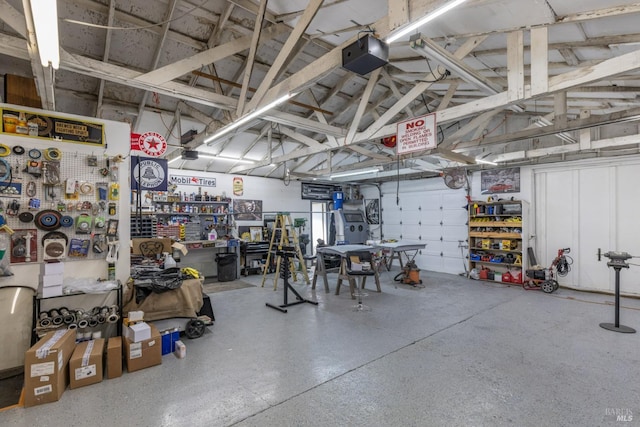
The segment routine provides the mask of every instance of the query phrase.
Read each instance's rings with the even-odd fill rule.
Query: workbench
[[[352,299],[356,297],[353,295],[354,283],[354,277],[347,275],[347,253],[355,251],[368,251],[374,253],[380,249],[375,246],[363,245],[357,244],[355,245],[344,245],[317,247],[317,259],[312,284],[312,289],[315,290],[318,276],[322,277],[324,285],[325,292],[329,292],[327,273],[334,272],[338,272],[338,280],[335,294],[338,295],[343,280],[347,280],[350,285]],[[341,260],[339,267],[327,269],[325,265],[325,256],[340,256]],[[377,289],[377,292],[381,292],[378,270],[377,266],[372,266],[375,273],[374,277]]]
[[[393,259],[398,259],[400,266],[401,271],[405,264],[402,259],[403,255],[406,259],[406,262],[413,260],[417,254],[419,250],[426,248],[427,244],[403,240],[392,242],[384,242],[377,244],[377,247],[382,249],[383,258],[382,260],[388,272],[392,266]],[[414,250],[413,254],[409,255],[406,253]]]

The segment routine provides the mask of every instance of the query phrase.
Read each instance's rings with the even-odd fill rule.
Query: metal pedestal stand
[[[290,257],[295,257],[296,253],[294,247],[287,246],[276,251],[276,255],[281,257],[283,265],[282,271],[284,284],[283,288],[284,296],[284,304],[280,305],[277,305],[266,303],[266,306],[277,310],[284,313],[287,313],[287,307],[304,303],[309,303],[314,305],[318,305],[318,302],[305,299],[289,284],[290,269],[289,265],[290,261]],[[290,289],[296,297],[297,301],[290,303],[288,301],[288,292]]]
[[[608,252],[603,255],[611,259],[607,264],[608,267],[614,268],[615,272],[615,323],[600,323],[600,327],[612,331],[623,333],[634,333],[637,331],[629,326],[620,325],[619,319],[620,303],[620,272],[622,268],[629,268],[629,264],[624,261],[632,256],[624,252]]]

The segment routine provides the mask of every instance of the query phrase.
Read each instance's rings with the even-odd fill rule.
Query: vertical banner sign
[[[140,139],[141,134],[131,132],[130,137],[130,149],[133,150],[140,150],[139,137]]]
[[[167,191],[168,164],[166,159],[162,159],[146,158],[134,156],[131,161],[131,190]]]
[[[436,137],[436,120],[435,113],[397,123],[397,154],[399,155],[436,148],[437,144]]]

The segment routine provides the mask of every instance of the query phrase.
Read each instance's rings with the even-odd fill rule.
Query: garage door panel
[[[444,209],[459,208],[457,209],[463,208],[466,204],[466,195],[464,191],[458,190],[459,191],[445,192],[442,195],[442,205]]]
[[[461,250],[457,241],[455,242],[444,241],[443,240],[442,245],[443,252],[445,256],[457,258],[461,258]]]
[[[443,210],[443,224],[453,224],[457,225],[466,223],[468,218],[468,211],[463,209],[458,209],[454,210]]]
[[[421,229],[421,234],[419,235],[422,235],[423,239],[428,240],[440,240],[441,236],[441,229],[440,227],[432,226],[428,226],[428,227],[423,225],[420,229]]]
[[[420,195],[420,202],[423,209],[432,210],[440,210],[442,206],[442,193],[439,191],[435,191],[431,192],[425,192]]]
[[[402,226],[398,225],[389,225],[385,224],[383,228],[384,232],[384,238],[389,239],[399,239],[400,234],[402,234]]]
[[[457,242],[459,240],[467,241],[468,237],[468,230],[467,226],[461,225],[453,225],[451,226],[443,226],[443,232],[444,240]]]
[[[402,239],[410,239],[414,240],[419,238],[420,235],[421,237],[421,227],[417,225],[403,225],[402,230]]]
[[[442,221],[441,212],[436,212],[438,213],[434,213],[427,215],[423,215],[420,219],[420,221],[422,225],[434,226],[440,226]]]
[[[425,208],[425,204],[424,199],[420,194],[414,194],[408,194],[402,197],[402,210],[412,212],[419,212]]]
[[[415,213],[404,213],[403,211],[403,214],[401,218],[401,221],[403,225],[420,225],[421,221],[420,217]]]
[[[458,271],[459,273],[463,273],[464,271],[465,264],[463,264],[463,260],[459,258],[458,259],[450,257],[443,257],[442,262],[443,271],[452,272]]]
[[[386,225],[400,225],[400,224],[402,220],[400,216],[398,215],[389,215],[384,217],[383,224]]]

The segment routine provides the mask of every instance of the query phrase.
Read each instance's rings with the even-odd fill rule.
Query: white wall
[[[130,259],[128,245],[130,238],[129,224],[130,220],[129,205],[129,167],[130,128],[128,124],[29,108],[4,104],[1,107],[38,112],[64,118],[82,120],[103,124],[105,128],[105,137],[107,144],[105,148],[65,142],[60,142],[45,138],[14,136],[0,133],[0,143],[5,144],[11,147],[18,145],[22,146],[27,150],[32,148],[45,149],[51,147],[59,148],[63,152],[72,152],[82,156],[90,154],[94,154],[100,158],[122,155],[124,159],[119,168],[120,197],[116,217],[109,217],[119,219],[119,238],[122,243],[119,258],[116,264],[116,277],[124,283],[129,276],[129,269]],[[67,260],[65,262],[65,279],[72,278],[107,278],[107,264],[104,259],[88,260]],[[0,286],[18,285],[38,288],[42,262],[34,263],[13,264],[11,268],[14,275],[9,277],[0,277]],[[77,177],[77,171],[69,170],[63,170],[60,175],[62,180]],[[39,245],[44,232],[39,229],[38,236]],[[2,197],[3,202],[7,203],[11,201],[12,197]],[[28,228],[34,228],[33,224],[29,224]],[[37,189],[41,194],[41,185]]]

